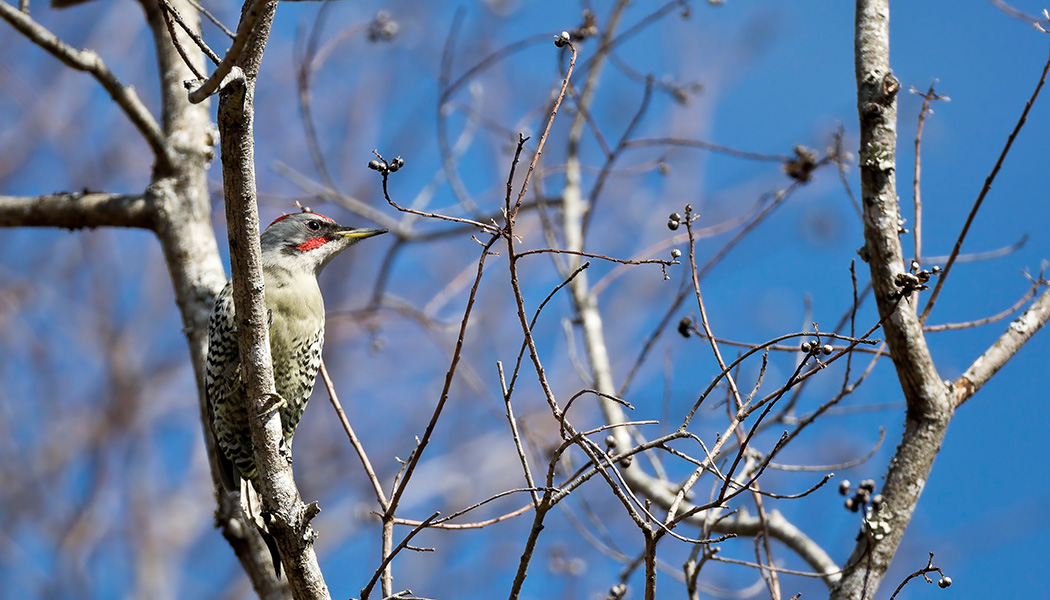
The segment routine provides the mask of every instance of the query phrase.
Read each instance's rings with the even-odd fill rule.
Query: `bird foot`
[[[258,416],[259,419],[263,419],[283,408],[287,405],[286,400],[277,393],[267,394],[268,405]]]

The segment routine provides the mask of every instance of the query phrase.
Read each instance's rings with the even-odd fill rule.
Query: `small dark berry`
[[[849,494],[851,484],[849,480],[844,480],[840,482],[838,490],[841,495],[845,496]]]
[[[952,579],[947,576],[943,576],[938,582],[938,586],[943,589],[949,587],[952,583]]]
[[[692,322],[690,317],[683,317],[680,321],[678,325],[678,332],[682,337],[689,338],[692,332],[691,328],[692,326]]]

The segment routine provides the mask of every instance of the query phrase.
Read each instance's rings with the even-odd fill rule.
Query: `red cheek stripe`
[[[314,237],[307,240],[296,247],[297,250],[304,251],[309,251],[320,247],[327,243],[328,239],[325,237]]]

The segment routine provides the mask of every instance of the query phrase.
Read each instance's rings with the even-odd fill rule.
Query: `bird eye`
[[[307,223],[307,227],[312,230],[316,231],[320,229],[321,227],[320,223],[316,221],[308,221]]]

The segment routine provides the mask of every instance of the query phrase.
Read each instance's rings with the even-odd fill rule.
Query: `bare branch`
[[[1038,26],[1045,20],[1028,14],[1021,11],[1008,4],[1003,0],[991,0],[992,4],[1001,10],[1006,14],[1014,18],[1034,26]]]
[[[88,192],[72,192],[30,197],[0,196],[0,227],[57,227],[71,229],[106,227],[126,227],[148,229],[154,229],[154,209],[144,196]]]
[[[862,533],[850,559],[842,581],[832,592],[832,599],[863,597],[864,590],[879,584],[894,556],[917,504],[923,486],[915,483],[926,481],[934,460],[941,446],[953,409],[946,387],[937,373],[912,303],[901,301],[904,291],[895,284],[897,275],[905,272],[900,239],[900,220],[896,184],[896,137],[898,80],[892,74],[889,63],[889,0],[858,0],[856,10],[855,50],[860,128],[860,161],[865,250],[868,259],[874,294],[888,345],[908,407],[904,433],[888,471],[882,493],[886,500],[884,512],[889,532],[879,540]]]
[[[1030,338],[1050,320],[1050,289],[1044,291],[1028,310],[1010,324],[1006,331],[998,338],[994,344],[972,363],[970,367],[952,384],[955,396],[954,401],[956,406],[960,406],[970,398],[997,372],[1011,359]]]
[[[90,50],[78,50],[62,41],[50,31],[33,20],[28,14],[21,11],[4,1],[0,0],[0,16],[29,39],[71,68],[91,74],[102,86],[124,112],[152,149],[157,162],[157,168],[164,173],[170,171],[172,160],[168,144],[159,124],[138,96],[132,87],[123,85],[117,77],[112,73],[98,54]]]
[[[239,49],[231,54],[252,71],[249,75],[231,64],[220,93],[219,118],[224,193],[230,238],[234,304],[238,322],[238,342],[241,349],[241,365],[248,403],[248,416],[264,507],[271,517],[270,530],[276,540],[295,598],[330,598],[318,564],[313,542],[315,535],[309,522],[319,509],[303,504],[296,487],[290,463],[280,450],[283,437],[280,413],[271,406],[277,396],[274,384],[262,273],[253,143],[253,81],[265,44],[276,7],[276,0],[255,0],[244,16],[235,46],[248,47],[248,52],[241,58]],[[205,100],[210,91],[197,100]]]
[[[193,103],[200,103],[216,92],[233,67],[242,65],[241,55],[253,34],[260,17],[264,17],[261,23],[264,30],[269,31],[269,23],[272,19],[274,2],[270,0],[251,0],[251,4],[246,6],[241,18],[236,35],[230,48],[214,72],[203,82],[189,93],[189,100]],[[255,73],[246,70],[245,74],[250,78],[254,78]]]

